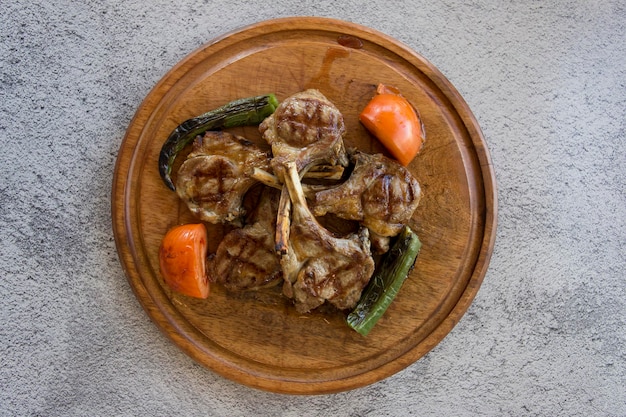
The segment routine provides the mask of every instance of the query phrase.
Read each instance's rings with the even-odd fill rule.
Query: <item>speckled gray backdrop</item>
[[[0,7],[0,164],[0,415],[171,415],[390,416],[465,415],[626,416],[626,282],[626,145],[626,9],[622,0],[417,2],[411,0],[382,2],[285,0],[263,1],[17,1],[3,1]],[[173,65],[202,44],[223,33],[265,19],[294,15],[317,15],[347,20],[372,27],[404,42],[435,64],[459,90],[477,117],[489,145],[498,180],[499,226],[491,266],[473,306],[445,340],[423,359],[390,378],[368,387],[334,395],[297,398],[260,392],[230,382],[197,365],[161,334],[135,300],[119,264],[111,229],[110,190],[116,155],[129,122],[144,96]]]

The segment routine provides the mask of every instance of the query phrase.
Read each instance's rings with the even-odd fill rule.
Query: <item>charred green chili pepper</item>
[[[262,95],[235,100],[208,112],[183,122],[171,133],[161,148],[158,164],[160,176],[171,191],[176,189],[170,176],[175,159],[179,152],[199,135],[209,130],[216,130],[224,128],[259,124],[267,117],[274,112],[279,103],[274,94]]]
[[[405,226],[390,250],[385,256],[369,282],[356,306],[348,315],[346,320],[349,326],[364,336],[368,334],[387,309],[394,299],[415,263],[416,259],[421,247],[421,243],[418,237],[409,227]]]

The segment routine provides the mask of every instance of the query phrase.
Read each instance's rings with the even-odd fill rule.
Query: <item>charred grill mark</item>
[[[374,271],[374,265],[367,238],[367,231],[362,231],[362,235],[350,235],[344,238],[336,237],[321,225],[309,210],[300,184],[300,180],[294,164],[289,164],[285,179],[293,209],[293,217],[290,236],[291,245],[289,249],[299,261],[294,270],[296,279],[294,284],[285,295],[293,294],[298,311],[305,312],[317,307],[327,301],[331,304],[342,309],[351,307],[355,304],[366,282]]]
[[[330,135],[341,136],[345,128],[342,120],[337,113],[337,111],[321,100],[313,97],[302,97],[285,106],[284,110],[277,115],[277,128],[279,136],[287,143],[291,145],[303,147],[322,140],[325,136]]]
[[[213,158],[210,162],[194,172],[193,183],[196,190],[193,200],[198,203],[217,202],[224,200],[226,195],[232,192],[232,183],[238,181],[237,171],[230,162],[222,158]]]
[[[354,167],[350,172],[348,178],[339,186],[318,192],[312,200],[313,212],[319,215],[330,213],[334,214],[341,218],[356,220],[367,226],[373,232],[380,236],[395,236],[400,230],[399,225],[410,219],[419,202],[420,189],[416,179],[403,167],[398,163],[380,154],[370,155],[357,151],[350,156]]]
[[[256,181],[250,177],[249,173],[256,167],[265,168],[269,167],[268,151],[263,151],[250,141],[231,133],[218,131],[209,131],[204,136],[198,137],[194,143],[194,148],[178,171],[176,191],[181,199],[187,204],[190,211],[203,220],[215,224],[229,222],[240,224],[245,211],[242,205],[243,199],[248,190]]]
[[[392,200],[391,191],[391,184],[392,178],[388,175],[383,175],[381,180],[382,186],[382,191],[381,193],[382,197],[380,202],[381,208],[381,213],[386,221],[390,216]]]
[[[409,208],[413,205],[417,197],[416,191],[408,178],[406,181],[390,174],[384,174],[379,177],[366,192],[363,193],[363,205],[367,214],[376,215],[377,219],[395,223],[411,214]]]
[[[277,258],[272,250],[267,247],[271,245],[266,236],[255,236],[247,233],[243,230],[237,229],[225,238],[223,257],[219,257],[218,280],[232,290],[241,290],[252,289],[269,284],[281,277]]]

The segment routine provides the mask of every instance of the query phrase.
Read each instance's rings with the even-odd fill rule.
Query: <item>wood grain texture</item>
[[[352,389],[387,378],[422,357],[448,334],[474,299],[485,274],[495,241],[496,207],[495,177],[485,141],[473,114],[457,91],[434,66],[399,42],[373,30],[347,22],[320,18],[287,18],[259,23],[216,39],[189,55],[162,78],[142,103],[130,125],[118,155],[112,194],[113,225],[119,256],[133,291],[155,324],[191,357],[215,372],[246,385],[269,391],[294,394],[321,394]],[[301,316],[278,291],[239,295],[230,294],[215,284],[207,301],[191,299],[171,292],[163,283],[158,270],[158,245],[168,229],[177,224],[197,221],[161,181],[156,164],[162,143],[180,122],[237,98],[273,92],[281,99],[307,88],[317,88],[343,112],[347,127],[346,145],[370,152],[385,152],[358,122],[358,113],[372,96],[379,81],[396,86],[420,110],[427,136],[424,149],[409,167],[421,184],[423,199],[410,224],[424,243],[418,261],[393,304],[369,335],[364,338],[346,326],[343,313],[323,311]],[[209,225],[212,251],[227,228]],[[255,127],[234,130],[265,147]]]

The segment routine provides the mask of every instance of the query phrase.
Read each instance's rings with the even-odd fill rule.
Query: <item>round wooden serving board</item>
[[[433,65],[398,41],[369,28],[337,20],[304,17],[279,19],[255,24],[212,41],[184,59],[163,77],[142,103],[130,125],[118,155],[113,184],[112,201],[113,226],[119,255],[132,289],[152,320],[187,354],[216,373],[252,387],[275,392],[298,394],[316,394],[342,391],[370,384],[396,373],[422,357],[448,334],[472,302],[485,274],[494,244],[496,220],[495,177],[485,142],[475,118],[458,92]],[[424,148],[409,167],[421,184],[423,197],[410,225],[422,239],[422,249],[414,268],[393,304],[366,338],[347,327],[343,312],[321,311],[302,316],[278,290],[242,295],[231,294],[214,284],[207,300],[192,299],[172,292],[163,284],[158,265],[158,247],[166,231],[174,225],[197,221],[159,178],[157,162],[161,146],[171,131],[183,121],[238,98],[274,92],[280,100],[306,88],[317,88],[342,111],[347,125],[346,144],[372,153],[385,151],[358,123],[358,114],[372,96],[379,81],[397,87],[420,111],[427,135]],[[214,251],[226,228],[209,224],[210,250]],[[262,145],[256,126],[235,131]]]

